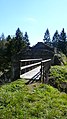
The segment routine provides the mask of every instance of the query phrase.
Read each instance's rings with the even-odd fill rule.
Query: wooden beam
[[[42,63],[40,62],[36,63],[29,65],[23,66],[22,65],[21,70],[28,68],[39,65]]]
[[[20,60],[20,62],[24,62],[33,61],[41,61],[43,59],[27,59],[25,60]]]

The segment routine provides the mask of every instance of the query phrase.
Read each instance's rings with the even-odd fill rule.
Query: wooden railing
[[[40,59],[28,59],[24,60],[21,60],[17,63],[14,64],[13,69],[13,78],[17,79],[21,77],[19,76],[34,69],[38,67],[39,65],[41,67],[40,71],[39,75],[40,73],[40,79],[43,83],[47,83],[48,81],[48,77],[49,71],[51,64],[51,59],[44,60]],[[36,71],[36,73],[37,73],[37,72]],[[33,81],[33,78],[32,79]]]
[[[40,65],[41,65],[41,63],[42,59],[27,59],[25,60],[20,60],[20,75],[22,75],[22,74],[27,72],[35,68]]]
[[[48,80],[49,71],[51,64],[51,59],[49,59],[41,61],[41,79],[43,83],[48,83],[49,78]]]
[[[41,65],[40,74],[39,72],[41,79],[41,80],[43,83],[47,83],[48,81],[48,77],[49,71],[51,64],[51,59],[44,60],[40,59],[31,59],[27,60],[22,60],[19,62],[23,63],[24,61],[24,64],[29,64],[25,66],[21,66],[20,69],[20,76],[22,73],[22,69],[23,70],[25,71],[23,73],[27,73],[26,72],[31,70],[35,68],[40,65]],[[31,61],[35,62],[33,61],[39,61],[39,62],[31,64],[30,65]],[[27,69],[28,70],[26,70],[26,69]],[[36,73],[37,75],[37,72]],[[33,79],[33,78],[32,77],[32,79]],[[25,69],[25,70],[24,70],[24,69]]]

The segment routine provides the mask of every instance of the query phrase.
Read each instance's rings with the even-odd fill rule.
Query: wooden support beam
[[[48,83],[49,78],[48,80],[49,71],[51,63],[51,59],[46,59],[48,60],[43,60],[41,63],[41,78],[43,83]]]

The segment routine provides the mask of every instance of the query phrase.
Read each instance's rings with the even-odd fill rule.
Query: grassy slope
[[[67,93],[67,65],[63,66],[52,66],[50,72],[50,76],[55,78],[52,80],[50,80],[50,83],[56,87],[61,91],[63,91]]]
[[[56,89],[50,86],[43,84],[35,84],[26,86],[22,80],[16,80],[18,81],[13,82],[10,84],[5,85],[1,87],[0,88],[0,119],[67,119],[67,94],[63,93],[61,93]]]

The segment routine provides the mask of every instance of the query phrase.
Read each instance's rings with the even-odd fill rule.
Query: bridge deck
[[[37,68],[32,69],[31,71],[24,73],[24,74],[20,75],[20,78],[25,78],[25,79],[32,79],[32,78],[37,77],[38,78],[40,77],[40,69],[41,69],[41,66],[38,66]],[[38,74],[39,74],[39,75]],[[38,76],[37,75],[38,75]]]

